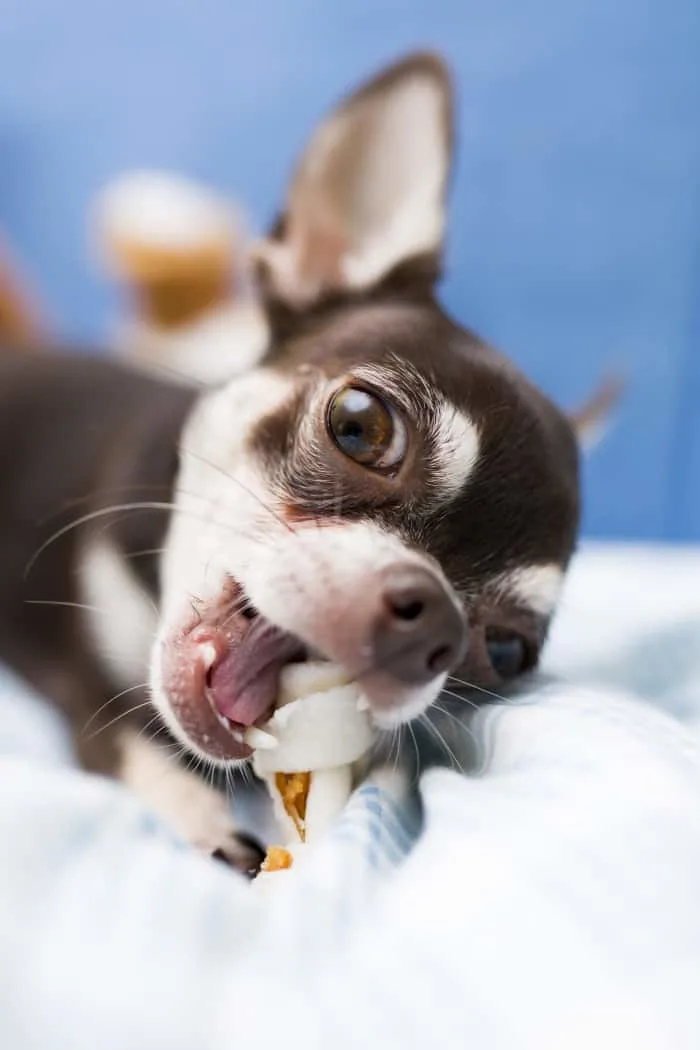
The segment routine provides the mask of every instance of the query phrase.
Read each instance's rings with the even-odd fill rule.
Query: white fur
[[[81,596],[88,607],[85,611],[86,627],[96,648],[119,684],[126,686],[145,681],[148,676],[150,647],[157,628],[157,619],[155,607],[131,570],[128,562],[107,537],[99,537],[88,543],[82,554],[80,569]]]
[[[164,752],[131,730],[126,730],[120,738],[121,761],[119,772],[120,779],[179,834],[194,846],[212,853],[229,841],[235,829],[225,796],[209,787],[202,778],[178,765]]]
[[[412,687],[403,687],[400,698],[400,703],[395,706],[374,713],[373,722],[380,729],[387,731],[397,728],[419,717],[437,698],[445,686],[447,679],[447,674],[441,674],[422,686]]]
[[[552,563],[522,567],[510,571],[498,577],[496,587],[499,593],[507,594],[527,606],[539,615],[546,616],[550,615],[556,605],[563,584],[564,576],[561,566]]]
[[[256,551],[263,558],[267,542],[281,530],[286,531],[274,507],[269,489],[260,473],[254,468],[246,449],[247,437],[256,422],[282,405],[294,393],[293,381],[266,369],[259,369],[203,397],[185,428],[181,442],[182,464],[175,495],[176,509],[173,513],[162,562],[163,610],[166,621],[179,618],[192,596],[206,601],[218,597],[225,574],[233,572],[236,578]]]
[[[286,630],[296,633],[313,630],[318,616],[315,605],[326,606],[323,612],[327,615],[329,602],[340,611],[358,589],[366,587],[373,576],[397,562],[423,566],[427,563],[419,554],[408,549],[397,536],[368,521],[348,522],[320,527],[313,523],[296,528],[293,532],[279,530],[265,556],[249,559],[243,579],[246,590],[255,606]]]
[[[446,401],[440,408],[434,437],[437,461],[435,465],[436,479],[440,488],[443,501],[451,499],[461,491],[474,470],[478,461],[480,448],[479,433],[475,423],[464,413]]]

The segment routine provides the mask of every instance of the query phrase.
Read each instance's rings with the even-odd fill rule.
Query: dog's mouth
[[[246,598],[236,616],[242,629],[240,637],[217,657],[206,672],[205,683],[208,698],[216,713],[227,721],[235,734],[239,735],[248,728],[261,725],[269,718],[277,702],[281,672],[288,664],[305,661],[309,652],[298,638],[266,620]]]
[[[272,714],[278,699],[281,673],[288,664],[305,661],[309,655],[308,649],[300,639],[270,622],[246,599],[239,585],[231,582],[237,596],[232,611],[230,602],[216,614],[199,615],[196,622],[163,643],[161,655],[162,685],[168,705],[189,744],[215,760],[228,762],[241,761],[251,757],[253,749],[244,739],[251,727],[262,727]]]

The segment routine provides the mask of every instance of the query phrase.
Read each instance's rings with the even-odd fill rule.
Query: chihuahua
[[[151,725],[205,765],[229,772],[252,758],[243,731],[266,720],[276,700],[280,672],[289,662],[322,657],[341,664],[361,684],[377,727],[388,734],[424,715],[449,683],[497,692],[537,664],[576,539],[579,520],[579,448],[575,424],[507,360],[449,317],[435,299],[444,239],[453,132],[451,80],[440,58],[419,52],[394,65],[346,99],[316,130],[295,172],[281,216],[255,256],[269,332],[265,358],[244,375],[201,392],[94,356],[3,355],[0,359],[0,572],[0,656],[68,714],[85,767],[124,778],[194,843],[247,870],[257,847],[236,833],[225,800],[143,731]]]

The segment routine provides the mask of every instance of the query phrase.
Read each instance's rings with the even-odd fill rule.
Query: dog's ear
[[[294,310],[309,309],[325,298],[356,294],[372,289],[400,266],[414,260],[433,261],[424,270],[431,285],[437,275],[445,228],[445,202],[452,148],[452,94],[449,74],[441,59],[429,53],[416,53],[386,70],[342,102],[316,130],[293,176],[284,211],[271,236],[257,246],[255,254],[265,295]]]
[[[626,384],[620,375],[610,375],[604,379],[586,402],[574,411],[569,413],[569,419],[583,451],[589,451],[601,441],[607,430],[612,415],[621,400]]]

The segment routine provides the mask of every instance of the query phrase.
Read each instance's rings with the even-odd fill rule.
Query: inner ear
[[[258,246],[255,255],[261,263],[267,293],[295,308],[308,307],[325,295],[366,290],[382,281],[392,270],[414,258],[441,254],[445,223],[445,202],[452,148],[452,95],[449,75],[443,62],[433,54],[417,53],[392,66],[346,99],[315,131],[292,179],[281,223],[271,237]]]

